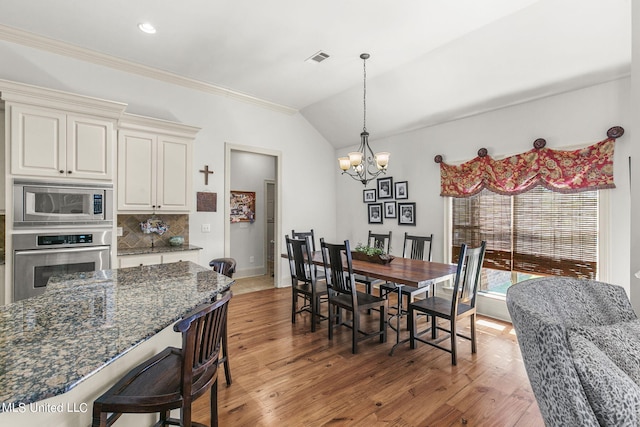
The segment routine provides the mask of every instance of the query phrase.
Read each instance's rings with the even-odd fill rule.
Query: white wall
[[[230,185],[232,191],[251,191],[256,193],[255,218],[254,223],[244,222],[230,224],[230,256],[237,260],[237,277],[251,276],[264,274],[266,270],[264,244],[266,230],[265,215],[265,180],[276,180],[276,158],[268,155],[239,151],[232,151],[230,162]]]
[[[368,225],[366,207],[362,200],[363,186],[344,177],[337,177],[337,202],[340,207],[337,235],[339,239],[365,240],[369,229],[393,232],[392,252],[398,255],[402,254],[402,237],[405,231],[421,234],[434,233],[434,261],[444,261],[443,235],[444,229],[444,200],[440,195],[440,181],[439,168],[433,159],[440,153],[448,163],[457,163],[472,159],[482,147],[487,148],[490,155],[497,158],[530,150],[536,138],[546,138],[548,148],[560,149],[568,147],[583,146],[605,139],[607,129],[617,124],[628,130],[630,123],[630,78],[625,78],[607,83],[514,106],[380,140],[373,139],[371,144],[374,151],[390,151],[391,156],[388,174],[396,181],[409,181],[409,200],[417,203],[417,227],[398,226],[397,221],[387,220],[381,225]],[[622,285],[629,292],[629,213],[630,199],[628,159],[631,148],[631,140],[627,133],[616,143],[614,170],[616,189],[611,190],[610,226],[612,237],[610,255],[612,259],[611,282]],[[368,123],[368,130],[375,138],[375,123]],[[349,149],[336,151],[342,155]]]
[[[201,263],[206,265],[210,259],[224,256],[224,176],[225,142],[282,151],[282,205],[286,207],[282,213],[282,230],[312,226],[323,234],[333,236],[335,232],[335,198],[334,149],[300,114],[291,115],[228,97],[202,92],[7,42],[0,42],[0,78],[54,89],[128,103],[127,112],[180,122],[202,128],[197,137],[194,146],[193,177],[194,191],[218,192],[218,212],[194,212],[190,218],[190,243],[204,248],[200,256]],[[198,172],[206,163],[215,174],[209,176],[209,185],[205,186],[202,174]],[[211,233],[201,233],[201,224],[211,224]],[[282,261],[283,273],[288,274],[288,266]],[[289,283],[287,277],[280,276],[283,284]],[[285,234],[275,237],[283,242]]]

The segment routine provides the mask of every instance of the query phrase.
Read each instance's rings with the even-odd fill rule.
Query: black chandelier
[[[368,139],[369,135],[366,128],[366,61],[371,55],[364,53],[359,56],[363,61],[363,73],[364,77],[363,82],[363,130],[361,134],[361,142],[358,151],[348,153],[348,157],[338,157],[339,165],[343,173],[363,183],[365,186],[372,180],[382,173],[386,173],[390,155],[388,152],[381,152],[374,154],[369,145]]]

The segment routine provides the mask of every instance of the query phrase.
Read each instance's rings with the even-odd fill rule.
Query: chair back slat
[[[174,331],[182,333],[182,396],[191,396],[210,384],[217,372],[217,368],[223,332],[227,317],[228,303],[233,295],[229,290],[223,297],[212,303],[200,306],[174,325]]]
[[[481,245],[476,248],[468,248],[465,243],[461,245],[460,254],[453,291],[452,306],[452,313],[456,313],[459,302],[475,307],[477,292],[480,284],[481,270],[486,248],[486,242],[482,241]]]
[[[369,229],[368,240],[368,245],[374,247],[383,249],[386,254],[390,254],[390,245],[392,233],[390,230],[388,233],[374,233]]]
[[[355,286],[354,277],[352,266],[352,257],[348,239],[342,245],[338,244],[331,244],[327,243],[321,237],[321,248],[326,277],[331,278],[327,282],[328,287],[332,290],[339,293],[354,295],[356,290]],[[343,261],[343,253],[346,264]]]
[[[405,232],[404,240],[403,255],[404,258],[408,257],[412,259],[430,261],[432,261],[432,248],[433,234],[426,236],[419,236],[409,235],[408,232]]]
[[[313,268],[311,247],[312,245],[310,236],[304,239],[293,239],[288,236],[285,236],[288,256],[290,265],[292,279],[299,281],[308,282],[315,281],[315,275],[316,269]]]
[[[294,230],[291,231],[291,236],[293,239],[297,239],[304,240],[310,239],[311,247],[311,251],[314,252],[316,251],[315,239],[314,230],[312,229],[309,231],[297,232]]]

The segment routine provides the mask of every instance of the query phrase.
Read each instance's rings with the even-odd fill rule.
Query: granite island
[[[0,425],[43,426],[89,426],[93,400],[135,365],[169,345],[180,346],[180,334],[173,332],[172,327],[177,320],[197,306],[208,301],[231,286],[233,280],[189,261],[175,263],[82,273],[52,277],[43,295],[0,307]],[[134,423],[139,424],[142,419],[136,418]]]

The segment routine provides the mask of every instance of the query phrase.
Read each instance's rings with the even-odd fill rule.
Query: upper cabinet
[[[199,128],[161,120],[125,114],[119,123],[118,140],[118,212],[158,211],[170,213],[183,213],[192,211],[192,145]]]
[[[116,124],[126,105],[122,103],[81,96],[10,82],[0,81],[0,90],[7,116],[9,148],[11,163],[11,174],[38,177],[50,177],[84,180],[102,180],[113,181],[115,174],[114,167],[116,131]]]

